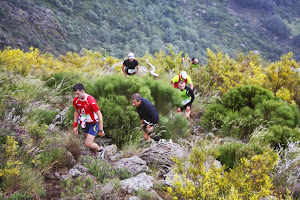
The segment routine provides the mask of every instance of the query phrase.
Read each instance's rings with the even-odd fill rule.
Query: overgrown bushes
[[[260,199],[269,196],[277,196],[273,189],[272,179],[269,173],[275,168],[278,158],[277,154],[271,154],[265,153],[261,155],[255,155],[249,159],[243,158],[241,160],[241,164],[228,172],[224,172],[224,166],[217,167],[214,163],[214,159],[208,159],[210,154],[210,149],[198,147],[193,149],[193,151],[190,157],[182,160],[174,159],[175,165],[173,168],[175,175],[171,182],[175,187],[167,187],[168,191],[174,199]]]
[[[272,149],[267,145],[263,145],[252,142],[245,144],[246,143],[236,142],[231,142],[223,145],[219,146],[216,148],[217,152],[217,158],[226,168],[230,168],[231,169],[240,165],[241,163],[241,159],[244,158],[251,159],[253,156],[258,155],[263,155],[261,154],[268,152],[271,156],[272,152]]]
[[[285,144],[287,138],[293,137],[295,140],[299,139],[299,134],[297,134],[296,126],[298,126],[300,121],[300,115],[296,106],[288,104],[275,97],[272,93],[264,89],[254,86],[247,86],[235,87],[225,94],[213,104],[209,105],[203,116],[202,121],[205,126],[210,128],[214,127],[221,128],[226,135],[232,135],[241,138],[249,138],[250,134],[258,127],[262,125],[269,128],[270,138],[264,138],[267,140],[274,146],[278,146],[278,143]]]
[[[237,54],[235,59],[231,58],[226,54],[225,55],[219,51],[215,53],[208,49],[207,50],[207,54],[208,64],[200,67],[197,71],[193,71],[190,75],[191,75],[194,83],[201,93],[208,94],[215,92],[225,93],[232,88],[235,87],[247,85],[252,85],[259,86],[268,90],[272,91],[275,95],[284,99],[291,103],[295,103],[300,107],[300,102],[299,89],[300,81],[299,65],[295,59],[293,59],[293,53],[291,52],[281,56],[280,60],[269,64],[265,62],[257,52],[251,52],[247,55],[243,55],[242,53]]]
[[[155,80],[149,77],[142,79],[138,77],[131,77],[125,78],[124,76],[113,75],[107,76],[96,81],[92,88],[87,87],[88,93],[96,98],[101,111],[103,115],[104,127],[106,132],[106,136],[113,139],[118,145],[124,144],[132,139],[137,137],[141,133],[135,129],[141,125],[136,109],[131,102],[131,96],[135,93],[139,93],[154,104],[156,108],[161,115],[169,113],[180,100],[179,92],[175,89],[166,81]],[[71,110],[68,120],[73,120]]]
[[[278,15],[275,15],[270,17],[265,21],[265,25],[267,28],[268,29],[275,34],[279,35],[280,36],[287,37],[291,35],[291,29],[283,22],[282,18]]]

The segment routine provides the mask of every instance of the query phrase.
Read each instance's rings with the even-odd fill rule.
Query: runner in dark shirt
[[[123,62],[122,69],[123,72],[126,77],[131,75],[138,74],[139,69],[139,65],[138,61],[134,59],[134,53],[129,53],[128,55],[128,59],[127,59]]]
[[[133,104],[136,108],[142,123],[144,130],[145,130],[144,137],[145,140],[149,141],[152,134],[159,121],[159,115],[153,104],[148,100],[144,98],[139,94],[133,94],[131,98]],[[156,135],[152,138],[156,141],[159,141],[159,139]]]

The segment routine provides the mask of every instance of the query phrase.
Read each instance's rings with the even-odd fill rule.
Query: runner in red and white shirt
[[[102,114],[99,108],[95,99],[90,95],[86,94],[84,90],[84,86],[79,83],[74,85],[73,89],[74,93],[76,96],[73,101],[73,104],[75,108],[74,117],[74,132],[77,136],[78,134],[78,130],[77,125],[80,118],[80,123],[82,128],[84,129],[85,137],[86,137],[85,144],[92,152],[100,152],[97,154],[102,156],[100,157],[103,157],[104,150],[99,147],[94,141],[94,140],[99,130],[99,134],[102,138],[105,134],[103,128],[103,123]]]

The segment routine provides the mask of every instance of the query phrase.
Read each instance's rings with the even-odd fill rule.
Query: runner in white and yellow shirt
[[[194,88],[191,78],[189,75],[187,75],[186,71],[181,71],[181,73],[173,77],[171,81],[170,80],[171,84],[174,84],[174,87],[176,88],[178,87],[178,83],[181,79],[183,81],[190,86],[190,87],[193,91]]]

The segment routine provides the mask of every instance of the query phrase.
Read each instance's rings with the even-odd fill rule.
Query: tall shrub
[[[295,105],[291,105],[275,97],[270,91],[254,86],[249,85],[240,87],[233,88],[219,99],[213,104],[209,105],[202,118],[202,121],[204,125],[210,128],[214,127],[221,128],[225,134],[245,138],[249,138],[249,136],[257,127],[266,126],[274,136],[276,130],[270,127],[277,126],[281,126],[281,129],[277,129],[276,132],[283,129],[288,130],[283,127],[294,129],[299,125],[300,119],[300,115]],[[280,131],[281,135],[277,142],[284,144],[287,138],[292,137],[295,139],[299,138],[299,134],[295,134],[295,131]],[[270,141],[274,141],[272,138]]]
[[[130,77],[126,77],[118,75],[112,75],[110,76],[106,76],[96,81],[93,85],[89,85],[89,88],[86,88],[87,92],[95,98],[103,115],[103,120],[106,136],[112,139],[116,144],[121,145],[141,135],[140,131],[138,130],[141,124],[136,108],[132,105],[131,96],[136,93],[140,93],[145,98],[152,102],[161,116],[170,112],[180,101],[180,95],[179,91],[173,88],[168,82],[164,81],[155,80],[149,77],[143,78],[136,76]],[[68,120],[72,120],[72,109],[71,109],[68,116]]]
[[[275,192],[273,190],[273,185],[270,173],[274,168],[277,162],[278,158],[277,154],[271,154],[265,153],[262,155],[255,155],[249,159],[245,158],[241,158],[241,164],[228,172],[224,172],[224,166],[218,167],[214,164],[214,159],[209,159],[209,150],[202,148],[194,148],[190,156],[182,160],[178,159],[174,159],[175,164],[171,170],[176,174],[171,180],[173,187],[166,187],[173,199],[261,199],[266,198],[271,195],[276,196]]]

